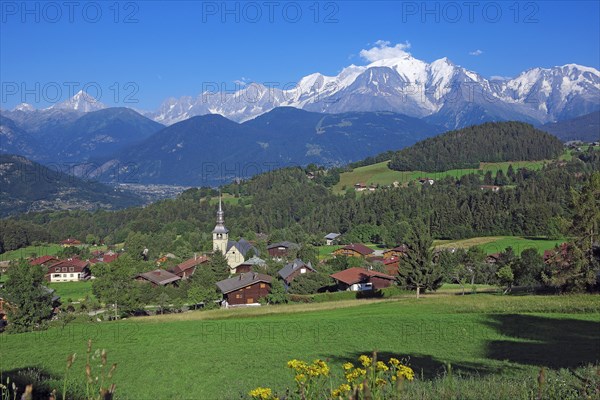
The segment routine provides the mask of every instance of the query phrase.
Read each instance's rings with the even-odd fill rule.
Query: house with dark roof
[[[154,286],[163,286],[170,285],[177,286],[181,278],[171,272],[165,270],[157,269],[155,270],[140,274],[136,278],[136,280],[142,282],[148,282]]]
[[[206,263],[210,260],[206,255],[201,256],[193,255],[195,256],[179,264],[170,270],[169,271],[174,274],[185,280],[192,276],[199,265]]]
[[[373,253],[373,250],[363,244],[358,243],[356,244],[350,244],[338,249],[333,252],[334,256],[364,257],[365,257]]]
[[[266,261],[256,256],[254,256],[244,261],[242,264],[237,266],[235,272],[236,274],[245,273],[256,271],[262,269],[264,270],[267,266]]]
[[[216,285],[223,295],[223,305],[226,307],[230,305],[258,305],[258,300],[268,295],[270,292],[272,277],[268,275],[254,272],[249,273],[243,273],[237,276],[217,282]]]
[[[272,258],[281,260],[282,259],[288,257],[291,251],[300,249],[300,245],[292,242],[286,241],[275,243],[267,246],[267,252]]]
[[[362,268],[355,267],[329,275],[337,281],[338,290],[358,291],[375,290],[391,286],[396,281],[394,277],[383,273]]]
[[[283,279],[287,287],[297,276],[307,273],[313,273],[317,271],[312,267],[311,262],[305,263],[299,259],[295,259],[294,261],[287,264],[281,269],[278,272],[279,276]]]
[[[335,242],[341,235],[340,233],[335,233],[331,232],[333,233],[328,233],[324,238],[326,241],[326,245],[333,245]]]
[[[46,273],[46,279],[50,282],[65,282],[91,279],[91,273],[89,267],[89,262],[74,258],[70,258],[65,260],[60,260],[47,265],[48,270]]]
[[[78,240],[73,238],[68,238],[64,240],[59,243],[64,247],[67,247],[80,245],[82,244],[81,241]]]

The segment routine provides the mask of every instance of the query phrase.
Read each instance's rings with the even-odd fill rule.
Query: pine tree
[[[413,228],[406,245],[407,251],[400,261],[400,266],[397,279],[400,285],[409,289],[416,290],[416,296],[419,298],[421,290],[424,292],[428,290],[435,291],[441,286],[443,278],[440,267],[433,262],[432,246],[433,242],[429,233],[422,222],[418,222]]]

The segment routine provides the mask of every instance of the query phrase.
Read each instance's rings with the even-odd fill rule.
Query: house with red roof
[[[33,266],[39,265],[46,266],[54,263],[60,260],[57,257],[49,255],[45,255],[45,256],[38,257],[31,260],[30,260],[29,264]]]
[[[375,290],[391,286],[395,281],[394,277],[383,273],[362,268],[355,267],[329,275],[337,282],[338,290],[358,291]]]
[[[78,240],[73,238],[67,238],[67,239],[60,242],[60,243],[63,247],[67,247],[80,245],[82,244],[81,241]]]
[[[200,256],[194,255],[194,257],[187,260],[179,264],[169,271],[185,280],[192,276],[199,265],[206,263],[210,260],[206,255]]]

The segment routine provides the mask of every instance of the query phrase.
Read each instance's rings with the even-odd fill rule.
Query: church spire
[[[217,224],[224,224],[224,213],[222,209],[222,197],[220,193],[219,196],[219,207],[217,213]]]

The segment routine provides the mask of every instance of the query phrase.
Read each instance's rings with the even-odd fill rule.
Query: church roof
[[[228,251],[233,247],[234,247],[245,257],[247,253],[250,249],[253,249],[255,254],[259,254],[258,249],[257,249],[249,242],[243,238],[240,239],[240,240],[236,242],[236,241],[229,240],[227,246],[227,251]]]

